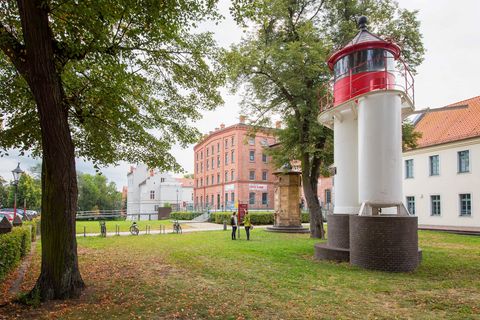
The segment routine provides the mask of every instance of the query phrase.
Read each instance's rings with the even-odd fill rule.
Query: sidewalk
[[[185,222],[180,225],[188,225],[189,228],[182,229],[182,233],[200,232],[207,231],[219,231],[223,230],[223,224],[218,224],[206,222],[192,222],[194,223]],[[101,233],[86,233],[85,237],[99,236]],[[151,230],[148,234],[162,234],[159,229],[154,229],[156,230]],[[122,236],[127,236],[132,234],[128,231],[124,232],[120,232],[119,235]],[[173,228],[168,228],[164,230],[166,234],[173,233]],[[260,229],[265,229],[269,225],[263,225],[261,226],[255,226],[255,229],[259,228]],[[116,236],[116,232],[110,232],[109,233],[107,229],[107,236]],[[143,235],[147,234],[146,231],[145,229],[141,229],[139,235]],[[84,237],[84,233],[79,233],[76,237]],[[227,230],[231,230],[231,226],[227,226]]]

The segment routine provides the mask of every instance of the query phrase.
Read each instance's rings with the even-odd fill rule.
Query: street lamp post
[[[178,196],[179,191],[177,186],[176,193],[176,198],[177,206],[176,204],[177,210],[178,211],[180,211],[179,207]]]
[[[15,168],[12,172],[14,179],[13,183],[15,187],[14,198],[14,219],[16,218],[17,204],[17,198],[18,184],[20,177],[24,172],[20,167],[20,163],[18,163],[17,168]]]

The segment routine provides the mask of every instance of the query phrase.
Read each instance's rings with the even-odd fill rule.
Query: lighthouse
[[[330,56],[327,63],[333,73],[332,94],[333,99],[324,99],[320,101],[321,111],[317,121],[334,130],[334,213],[328,216],[328,243],[315,245],[316,258],[329,260],[346,261],[365,268],[389,271],[411,271],[417,267],[422,253],[418,250],[417,217],[411,216],[403,204],[402,175],[402,121],[404,117],[414,111],[414,81],[408,67],[401,58],[401,49],[397,44],[379,37],[367,30],[367,18],[362,16],[358,20],[359,31],[351,41]]]

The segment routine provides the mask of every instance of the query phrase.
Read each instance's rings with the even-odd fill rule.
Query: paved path
[[[223,230],[223,224],[218,224],[206,222],[195,222],[191,223],[185,222],[181,225],[188,225],[190,228],[183,228],[183,233],[199,232],[206,231],[218,231]],[[99,236],[101,233],[86,233],[85,236],[88,237],[95,236]],[[149,234],[160,234],[160,229],[152,229]],[[127,236],[132,234],[128,231],[124,232],[120,232],[119,235],[122,236]],[[164,233],[173,233],[173,228],[166,228]],[[262,226],[255,226],[255,229],[259,228],[260,229],[265,229],[269,225],[264,225]],[[110,232],[109,233],[107,229],[107,236],[116,236],[115,232]],[[145,229],[141,229],[139,235],[143,235],[146,234]],[[84,237],[84,233],[79,233],[81,234],[77,234],[77,237]],[[232,230],[230,226],[227,226],[228,230]]]

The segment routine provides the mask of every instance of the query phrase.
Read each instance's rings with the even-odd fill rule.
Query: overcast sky
[[[478,23],[478,15],[480,11],[480,1],[476,0],[453,1],[449,0],[399,0],[400,7],[411,9],[418,9],[424,44],[427,50],[423,64],[417,68],[418,73],[415,77],[415,95],[416,109],[422,109],[426,107],[441,107],[465,99],[480,95],[480,87],[477,80],[480,69],[479,57],[480,51],[480,35]],[[238,122],[238,117],[240,110],[239,103],[240,97],[230,95],[225,89],[221,91],[226,104],[214,111],[206,113],[203,119],[195,124],[202,133],[207,133],[224,122],[227,126]],[[220,10],[227,18],[218,25],[211,24],[203,26],[207,30],[215,32],[215,37],[220,46],[227,47],[241,39],[242,33],[228,14],[229,0],[220,0]],[[25,157],[17,157],[18,152],[12,151],[9,157],[0,158],[0,175],[8,180],[12,178],[11,170],[16,167],[16,163],[20,161],[22,169],[27,169],[34,165],[38,160]],[[103,168],[102,171],[109,180],[113,180],[119,189],[127,183],[126,175],[129,163],[120,163],[120,165]],[[175,148],[171,151],[187,172],[193,172],[193,145],[186,149]],[[94,173],[93,165],[77,159],[77,170],[83,172]]]

